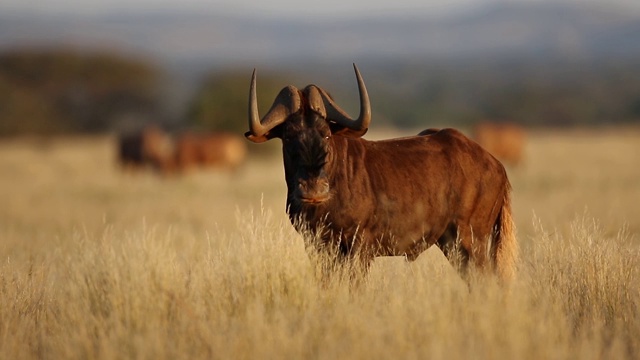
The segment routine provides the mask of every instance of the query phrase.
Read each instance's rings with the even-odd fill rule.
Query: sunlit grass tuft
[[[540,231],[534,240],[530,260],[521,266],[519,279],[507,290],[493,279],[474,276],[469,287],[451,271],[432,272],[449,264],[436,265],[420,260],[410,264],[401,259],[381,259],[363,283],[356,285],[348,281],[331,282],[328,286],[319,280],[300,238],[287,223],[273,219],[267,211],[258,214],[242,213],[239,222],[252,218],[251,224],[234,234],[215,234],[195,240],[225,244],[221,247],[206,245],[203,251],[179,251],[170,243],[183,240],[148,226],[130,232],[106,228],[100,236],[74,233],[66,253],[56,252],[46,264],[32,264],[23,270],[6,263],[2,269],[0,352],[8,358],[32,357],[105,358],[315,357],[320,358],[346,357],[513,358],[600,358],[633,358],[638,355],[640,280],[634,264],[639,251],[624,248],[625,236],[608,239],[600,237],[590,220],[574,221],[574,236],[566,238]]]

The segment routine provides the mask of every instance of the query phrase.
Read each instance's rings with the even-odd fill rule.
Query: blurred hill
[[[640,72],[640,12],[602,5],[527,2],[476,7],[438,17],[423,14],[327,19],[292,19],[256,18],[220,13],[176,10],[85,15],[42,15],[0,11],[0,53],[20,49],[64,47],[140,55],[169,74],[160,92],[165,99],[158,102],[167,122],[214,126],[217,119],[203,119],[203,114],[219,114],[222,107],[246,102],[246,91],[233,91],[238,97],[213,99],[211,94],[220,94],[219,86],[237,89],[247,89],[251,68],[259,68],[259,85],[265,77],[274,94],[283,86],[290,83],[300,86],[313,82],[330,90],[347,111],[357,111],[357,94],[350,64],[357,62],[367,82],[377,122],[409,127],[466,124],[485,118],[509,119],[530,125],[585,125],[640,120],[640,78],[634,75]],[[223,123],[234,124],[235,115]]]
[[[59,44],[87,46],[101,45],[146,52],[172,63],[197,64],[204,66],[244,63],[291,64],[304,60],[347,62],[362,58],[393,59],[416,57],[443,59],[476,57],[485,58],[519,57],[592,59],[615,56],[640,56],[640,14],[618,8],[556,3],[515,3],[479,7],[437,18],[421,15],[404,15],[394,14],[384,17],[321,19],[260,19],[227,15],[211,12],[166,11],[138,13],[117,13],[89,16],[52,16],[0,13],[0,48],[16,45],[44,45]]]

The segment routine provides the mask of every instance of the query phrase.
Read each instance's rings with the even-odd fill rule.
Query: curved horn
[[[248,112],[249,118],[249,131],[244,134],[248,139],[254,142],[263,142],[271,138],[266,135],[272,129],[286,120],[289,115],[298,111],[301,107],[301,103],[298,89],[293,86],[287,86],[280,91],[267,114],[261,120],[259,115],[256,91],[256,70],[254,69],[251,80],[249,102]]]
[[[320,90],[326,112],[327,120],[331,120],[342,126],[360,133],[360,136],[364,134],[368,128],[371,120],[371,110],[369,98],[364,82],[355,63],[353,64],[358,84],[360,101],[360,113],[358,118],[354,120],[341,109],[323,89],[317,88]]]
[[[308,85],[303,91],[307,99],[310,109],[318,114],[327,120],[327,112],[325,106],[325,97],[331,97],[323,90],[315,85]]]

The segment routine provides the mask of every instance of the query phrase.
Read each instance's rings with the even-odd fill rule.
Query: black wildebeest
[[[179,171],[187,171],[197,168],[205,168],[207,167],[225,169],[232,171],[237,170],[245,161],[248,149],[246,144],[240,135],[231,133],[219,132],[204,133],[186,132],[177,137],[175,147],[175,160]]]
[[[173,148],[172,140],[168,134],[163,131],[160,127],[153,125],[148,125],[138,131],[120,134],[118,138],[118,162],[125,171],[140,169],[149,166],[155,170],[160,172],[164,172],[172,166]]]
[[[472,132],[472,138],[484,148],[506,165],[510,165],[513,167],[520,165],[523,161],[526,143],[525,129],[512,122],[494,122],[484,121],[474,125]]]
[[[450,260],[456,259],[463,274],[470,263],[481,269],[491,268],[505,281],[514,276],[517,247],[510,206],[510,185],[503,165],[476,143],[454,129],[429,129],[416,136],[369,142],[361,138],[368,129],[371,118],[370,102],[364,82],[354,63],[360,96],[360,115],[355,120],[348,116],[323,89],[311,84],[301,91],[293,86],[283,87],[266,115],[260,119],[257,106],[255,69],[251,79],[249,103],[249,131],[244,134],[251,141],[258,143],[277,138],[282,139],[285,176],[288,190],[287,207],[290,219],[298,231],[308,229],[325,244],[338,249],[338,259],[359,259],[366,269],[375,256],[404,256],[411,261],[430,246],[436,244]]]

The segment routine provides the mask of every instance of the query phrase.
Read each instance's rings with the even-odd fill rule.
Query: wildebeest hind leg
[[[450,224],[442,235],[438,238],[437,245],[452,265],[452,266],[458,270],[462,277],[466,277],[469,260],[469,253],[461,243],[459,240],[461,239],[458,233],[458,227],[454,224]]]

